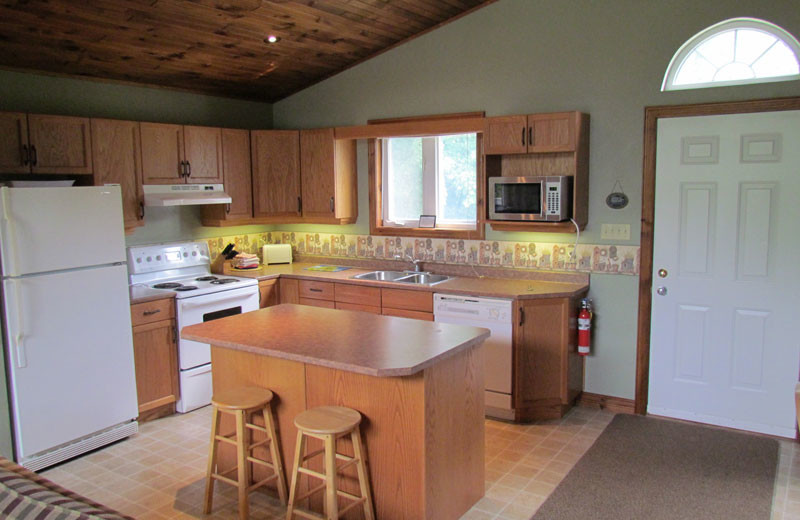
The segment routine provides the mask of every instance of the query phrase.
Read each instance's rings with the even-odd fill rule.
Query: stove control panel
[[[138,274],[197,266],[206,266],[210,265],[208,245],[204,242],[188,242],[182,243],[128,247],[128,269],[130,274]]]

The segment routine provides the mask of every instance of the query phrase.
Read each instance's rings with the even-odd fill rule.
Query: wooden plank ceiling
[[[270,102],[279,100],[383,51],[495,0],[90,0],[0,0],[0,67],[154,85],[214,95]],[[265,38],[272,33],[281,39],[273,44],[266,43]]]

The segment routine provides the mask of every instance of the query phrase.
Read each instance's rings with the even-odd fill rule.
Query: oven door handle
[[[252,297],[252,294],[247,294],[245,295],[239,294],[237,295],[233,295],[226,298],[215,299],[211,301],[199,302],[194,302],[184,301],[180,302],[181,308],[193,308],[215,306],[221,303],[235,301],[240,300],[243,304],[248,298]]]

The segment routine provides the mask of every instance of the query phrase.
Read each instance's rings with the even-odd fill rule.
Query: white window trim
[[[720,33],[734,29],[747,28],[769,33],[785,43],[795,55],[795,59],[800,63],[800,43],[789,32],[778,26],[764,20],[753,18],[735,18],[720,22],[701,31],[684,43],[675,54],[669,64],[661,87],[662,91],[684,90],[711,87],[740,85],[795,80],[800,78],[799,74],[737,80],[705,82],[701,83],[674,85],[675,77],[686,59],[698,46]]]
[[[444,179],[437,175],[439,158],[439,151],[436,136],[431,137],[421,137],[423,149],[423,215],[437,215],[436,228],[455,230],[476,230],[478,226],[476,213],[475,220],[454,220],[440,219],[437,204],[440,186]],[[391,199],[388,194],[389,176],[390,150],[388,146],[388,138],[383,138],[379,140],[381,148],[381,174],[382,178],[381,191],[381,197],[384,202],[382,206],[382,219],[384,227],[398,227],[417,228],[419,224],[419,219],[401,220],[389,220],[389,203]]]

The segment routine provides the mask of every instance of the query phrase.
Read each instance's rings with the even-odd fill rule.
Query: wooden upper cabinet
[[[299,132],[294,130],[260,130],[251,132],[253,205],[253,217],[297,217],[301,215]]]
[[[184,183],[183,168],[184,147],[183,126],[179,125],[140,122],[142,157],[142,166],[143,184],[173,184]]]
[[[559,152],[570,152],[576,149],[576,132],[580,124],[580,114],[576,112],[555,113],[494,117],[486,118],[486,124],[485,153],[494,155]]]
[[[30,173],[28,140],[27,113],[5,112],[0,112],[0,173]]]
[[[527,152],[527,118],[523,115],[513,116],[490,117],[485,119],[485,135],[484,146],[485,154],[518,154]]]
[[[333,128],[300,130],[300,164],[302,195],[302,213],[305,220],[326,219],[337,220],[341,223],[354,222],[357,216],[356,173],[356,145],[354,140],[335,140]]]
[[[529,131],[528,153],[554,152],[570,152],[576,149],[576,131],[580,123],[578,112],[565,112],[558,113],[527,115]]]
[[[222,129],[212,127],[184,126],[183,130],[184,146],[184,159],[187,164],[187,173],[185,177],[186,183],[220,184],[223,182],[223,174]]]
[[[30,149],[31,172],[46,174],[92,174],[92,167],[90,123],[89,118],[32,114],[28,114],[28,138]]]
[[[121,185],[124,228],[130,229],[143,224],[143,207],[140,128],[138,122],[103,119],[92,119],[91,124],[93,165],[94,171],[94,185],[99,186],[106,184],[117,184]]]
[[[225,190],[232,198],[232,202],[228,204],[203,205],[203,225],[225,225],[224,222],[252,218],[253,214],[250,134],[249,130],[229,129],[222,129],[222,167]]]

